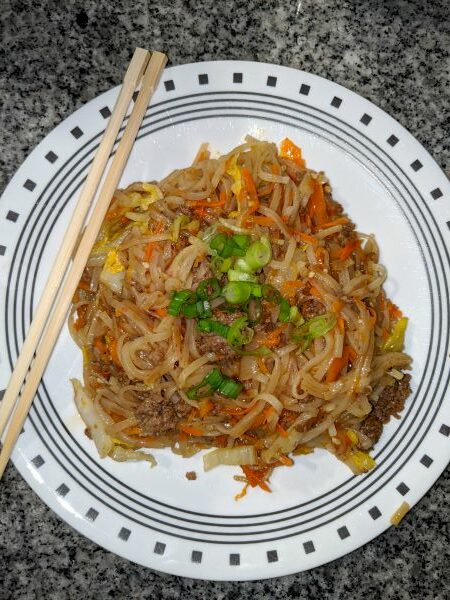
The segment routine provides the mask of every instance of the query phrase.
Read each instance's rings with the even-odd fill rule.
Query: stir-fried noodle
[[[382,292],[387,270],[378,262],[378,248],[374,236],[357,233],[340,205],[333,200],[326,175],[307,169],[299,148],[286,138],[280,146],[248,137],[245,143],[220,158],[212,159],[204,144],[191,167],[175,171],[158,183],[135,183],[115,194],[73,301],[69,327],[84,356],[84,387],[74,381],[77,405],[101,456],[110,456],[117,460],[153,460],[152,456],[137,449],[169,447],[186,458],[202,449],[217,449],[205,455],[205,471],[222,463],[242,466],[244,483],[269,490],[267,482],[274,467],[293,464],[292,454],[305,454],[317,447],[326,448],[358,473],[372,469],[374,462],[367,452],[374,444],[391,415],[398,416],[410,391],[408,369],[412,359],[402,351],[407,320]]]

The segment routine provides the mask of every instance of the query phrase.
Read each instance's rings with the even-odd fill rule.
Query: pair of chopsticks
[[[137,48],[127,69],[121,89],[103,137],[95,156],[77,204],[33,319],[0,406],[0,439],[6,431],[0,456],[0,480],[8,462],[27,415],[66,316],[76,289],[114,193],[118,185],[147,108],[167,61],[166,55],[159,52],[150,53],[143,49]],[[83,232],[82,228],[87,214],[98,188],[133,94],[141,82],[141,87],[110,167],[99,193],[95,208]],[[69,262],[76,248],[76,253],[69,269]],[[36,356],[30,370],[35,352]],[[81,231],[82,235],[77,248]]]

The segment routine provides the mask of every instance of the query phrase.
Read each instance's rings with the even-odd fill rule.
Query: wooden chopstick
[[[0,439],[3,433],[24,381],[49,314],[68,267],[72,255],[76,246],[85,218],[93,200],[134,92],[141,79],[150,58],[150,53],[146,50],[137,47],[126,71],[121,89],[102,139],[85,182],[48,279],[14,368],[0,406]]]
[[[46,366],[64,322],[74,294],[114,193],[118,185],[146,110],[167,61],[166,55],[159,52],[153,52],[144,74],[140,91],[122,137],[119,143],[108,173],[101,188],[95,208],[83,234],[75,256],[58,298],[47,324],[25,384],[5,436],[0,456],[0,478],[1,478],[27,415]]]

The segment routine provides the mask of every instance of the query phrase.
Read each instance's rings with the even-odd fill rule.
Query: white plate
[[[387,293],[411,319],[406,346],[414,358],[413,393],[400,420],[387,425],[375,450],[378,467],[367,475],[356,477],[342,464],[323,451],[297,458],[294,468],[277,470],[272,478],[272,494],[252,489],[239,503],[232,499],[242,486],[231,478],[236,469],[224,467],[204,475],[200,457],[184,460],[164,450],[155,451],[159,466],[151,470],[147,464],[122,465],[109,459],[99,460],[73,404],[69,377],[81,375],[81,356],[65,329],[62,333],[13,456],[16,467],[42,499],[73,527],[102,546],[133,561],[161,571],[196,578],[234,580],[269,578],[312,568],[343,555],[374,538],[390,526],[390,516],[404,500],[414,506],[446,467],[450,453],[450,397],[445,395],[450,372],[448,307],[450,185],[434,161],[412,136],[390,117],[366,100],[340,86],[310,74],[273,65],[244,62],[210,62],[168,68],[149,109],[122,180],[123,186],[135,180],[159,179],[175,168],[189,165],[201,142],[209,141],[213,150],[229,151],[248,133],[278,142],[287,135],[300,144],[309,167],[323,169],[330,178],[336,199],[342,203],[361,231],[375,233],[382,249],[382,261],[389,270]],[[0,312],[4,317],[5,333],[0,340],[0,389],[4,389],[35,306],[117,93],[117,87],[85,105],[49,134],[19,169],[0,200],[2,231],[0,243]],[[198,481],[186,481],[185,472],[196,470]]]

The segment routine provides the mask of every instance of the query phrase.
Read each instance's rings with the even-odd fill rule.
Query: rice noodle
[[[289,460],[285,456],[297,449],[327,448],[357,471],[358,454],[372,447],[375,440],[363,425],[377,402],[382,402],[385,387],[405,385],[404,369],[410,368],[411,358],[398,347],[386,343],[398,319],[398,309],[388,301],[382,289],[388,273],[378,262],[379,248],[373,235],[354,232],[352,225],[332,198],[326,175],[306,168],[295,147],[282,156],[275,145],[247,136],[245,142],[220,158],[211,158],[207,144],[203,144],[190,167],[174,171],[159,182],[138,182],[116,192],[76,293],[69,318],[70,333],[83,352],[84,387],[74,382],[77,405],[101,456],[121,460],[150,460],[146,454],[133,453],[136,448],[166,447],[186,458],[205,448],[221,447],[216,464],[243,464],[248,482],[263,487],[273,467]],[[237,234],[250,236],[248,243],[267,238],[271,245],[271,256],[262,269],[252,270],[252,290],[259,313],[246,327],[253,328],[251,343],[240,348],[230,345],[229,331],[235,320],[249,315],[247,305],[230,306],[221,290],[227,283],[227,269],[223,269],[210,240],[219,233],[229,237]],[[222,322],[221,334],[206,329],[212,326],[173,312],[173,294],[185,288],[192,293],[188,302],[204,302],[193,295],[202,281],[217,278],[219,294],[204,308],[210,320]],[[271,301],[263,293],[265,283],[274,286],[287,302]],[[211,387],[202,380],[216,367],[223,387]],[[107,287],[112,275],[120,273],[120,287]],[[238,268],[234,257],[229,257],[235,272]]]

